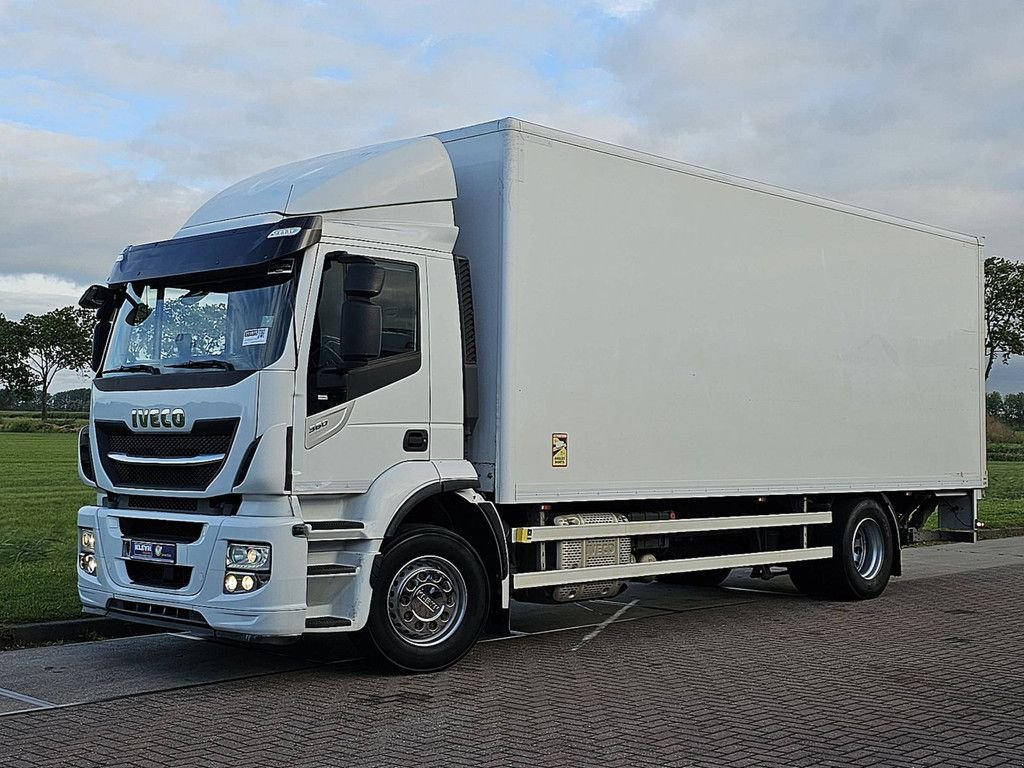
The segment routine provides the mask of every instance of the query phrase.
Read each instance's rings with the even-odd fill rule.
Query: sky
[[[0,311],[11,319],[74,302],[84,285],[105,280],[113,258],[127,245],[170,237],[198,205],[232,182],[279,164],[316,155],[510,116],[986,238],[986,254],[1024,258],[1024,4],[1017,0],[836,2],[832,0],[675,2],[624,0],[373,2],[187,0],[134,2],[0,2]],[[1001,391],[1024,391],[1024,365],[997,369]],[[63,375],[57,389],[83,385],[83,379]]]

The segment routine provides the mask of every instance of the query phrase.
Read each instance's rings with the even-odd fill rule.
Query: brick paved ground
[[[614,625],[575,652],[586,630],[485,643],[453,670],[428,677],[377,677],[357,665],[330,667],[0,718],[0,766],[399,766],[868,766],[1024,766],[1024,572],[1019,568],[998,568],[941,578],[894,583],[883,599],[861,604],[838,604],[783,597]]]

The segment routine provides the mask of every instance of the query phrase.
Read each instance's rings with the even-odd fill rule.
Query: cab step
[[[306,523],[302,527],[304,536],[311,541],[341,541],[364,540],[368,538],[365,528],[364,523],[357,521],[333,520],[324,520]]]

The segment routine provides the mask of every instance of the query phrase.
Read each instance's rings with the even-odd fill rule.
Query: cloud
[[[517,114],[617,139],[622,119],[599,106],[614,89],[602,72],[590,66],[601,27],[589,4],[465,2],[442,6],[421,2],[349,4],[342,13],[334,4],[253,2],[234,7],[206,0],[141,4],[126,16],[120,3],[0,5],[0,24],[9,30],[0,57],[0,194],[7,208],[0,222],[0,272],[51,271],[85,282],[104,278],[114,256],[128,244],[169,237],[204,199],[239,179],[281,163],[346,148]]]
[[[1016,52],[1024,33],[1024,7],[1012,2],[920,3],[728,2],[662,3],[652,8],[641,25],[627,26],[606,48],[603,64],[618,82],[624,102],[616,109],[636,116],[639,127],[633,141],[692,162],[987,237],[992,250],[1024,257],[1024,225],[1018,213],[1024,198],[1024,65]]]
[[[0,224],[0,271],[8,273],[45,272],[63,275],[72,280],[93,282],[105,279],[116,255],[128,244],[169,237],[208,193],[165,178],[146,181],[134,170],[110,161],[117,145],[0,121],[0,198],[5,202]]]
[[[657,0],[596,0],[595,5],[608,15],[617,18],[627,18],[643,12],[656,4]]]
[[[43,314],[57,307],[77,304],[78,300],[87,286],[56,275],[39,273],[5,274],[0,273],[0,311],[8,320],[19,320],[26,314]]]
[[[130,16],[111,0],[92,4],[0,2],[4,41],[0,60],[0,273],[51,273],[80,284],[105,278],[112,258],[127,244],[169,237],[204,199],[241,178],[281,163],[331,151],[513,115],[616,143],[989,237],[990,252],[1023,256],[1024,152],[1024,60],[1017,51],[1024,36],[1024,7],[1014,2],[850,3],[611,0],[506,3],[490,0],[277,3],[261,0],[240,4],[198,0],[136,4]]]

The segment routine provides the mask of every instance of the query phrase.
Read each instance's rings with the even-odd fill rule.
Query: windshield
[[[167,373],[206,369],[255,370],[266,367],[281,356],[290,331],[294,300],[294,282],[290,274],[209,281],[198,276],[165,280],[154,283],[136,282],[127,286],[127,294],[119,309],[107,351],[103,373]]]

